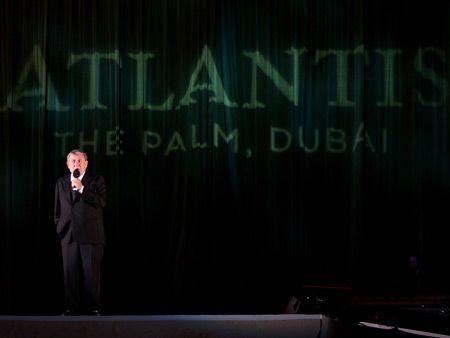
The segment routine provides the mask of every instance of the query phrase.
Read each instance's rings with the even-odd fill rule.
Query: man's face
[[[67,161],[67,167],[72,174],[75,169],[79,169],[81,175],[84,173],[88,165],[88,161],[86,161],[83,154],[82,153],[79,153],[75,154],[70,154],[69,158]]]

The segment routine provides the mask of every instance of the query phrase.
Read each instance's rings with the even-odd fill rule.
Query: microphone
[[[75,169],[73,172],[73,176],[74,178],[78,178],[80,177],[80,173],[79,169]],[[76,187],[75,186],[71,187],[73,188],[73,191],[78,191]]]

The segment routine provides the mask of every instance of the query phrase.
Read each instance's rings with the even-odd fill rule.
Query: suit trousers
[[[82,244],[72,241],[69,243],[62,243],[62,251],[65,289],[65,308],[75,312],[80,311],[82,305],[86,306],[88,310],[98,310],[100,306],[100,272],[101,268],[100,264],[103,256],[103,245],[99,244]]]

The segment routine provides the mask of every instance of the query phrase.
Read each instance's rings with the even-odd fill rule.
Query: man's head
[[[79,169],[81,175],[83,175],[85,172],[88,165],[87,154],[84,152],[78,149],[73,149],[75,150],[70,151],[68,155],[67,156],[67,162],[66,162],[68,169],[72,174],[75,169]]]

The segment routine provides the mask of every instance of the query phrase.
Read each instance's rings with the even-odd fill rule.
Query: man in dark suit
[[[87,154],[80,150],[76,149],[70,152],[67,157],[67,164],[70,174],[59,178],[56,183],[55,194],[54,219],[58,236],[61,240],[65,290],[65,310],[64,314],[69,315],[79,313],[83,304],[89,314],[99,315],[100,277],[100,264],[102,259],[105,240],[103,220],[103,208],[106,203],[106,193],[105,182],[103,176],[89,175],[86,171],[88,165]],[[79,284],[83,280],[84,288]]]

